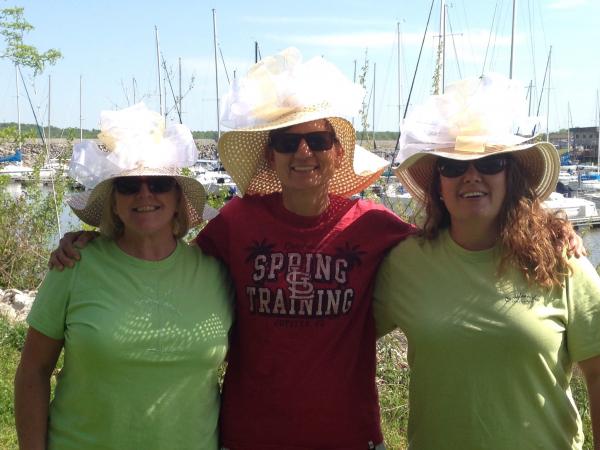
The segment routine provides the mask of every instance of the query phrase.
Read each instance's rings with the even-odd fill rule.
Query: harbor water
[[[576,231],[583,237],[584,244],[588,252],[588,257],[596,268],[600,263],[600,227],[598,228],[581,228]],[[74,215],[68,206],[64,204],[60,214],[60,225],[61,233],[63,234],[68,231],[78,230],[82,229],[83,225],[81,221]],[[10,184],[10,189],[16,196],[20,191],[20,185],[16,184]],[[51,246],[56,246],[60,238],[58,234],[52,239]],[[50,192],[50,187],[44,187],[45,192]]]
[[[600,263],[600,227],[596,228],[581,228],[576,231],[583,237],[584,244],[588,252],[588,257],[594,266],[597,267]],[[63,233],[67,231],[78,230],[82,228],[82,223],[72,212],[68,206],[66,206],[61,213],[61,228]],[[58,243],[58,236],[54,241]]]
[[[583,236],[584,244],[588,252],[588,257],[594,266],[594,267],[598,267],[600,264],[600,228],[594,228],[592,229],[582,230],[578,230],[578,233]]]

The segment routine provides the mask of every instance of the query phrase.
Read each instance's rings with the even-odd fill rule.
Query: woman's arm
[[[48,412],[50,397],[50,378],[60,354],[64,341],[50,338],[32,328],[29,328],[21,358],[15,377],[15,418],[20,450],[46,450],[47,434]]]
[[[585,377],[587,386],[592,423],[592,427],[594,439],[594,450],[600,450],[600,355],[580,362],[578,363]]]

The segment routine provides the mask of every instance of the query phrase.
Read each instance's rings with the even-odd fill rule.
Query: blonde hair
[[[116,239],[122,236],[124,231],[124,224],[114,211],[115,201],[115,191],[114,184],[111,184],[109,192],[103,206],[102,216],[100,221],[99,230],[102,235],[110,239]],[[178,197],[176,213],[172,220],[172,228],[173,234],[176,239],[182,238],[186,235],[190,228],[188,204],[187,200],[179,184],[180,183],[176,183]]]

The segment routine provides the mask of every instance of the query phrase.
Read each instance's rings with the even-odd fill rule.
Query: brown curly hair
[[[544,209],[540,200],[534,192],[522,167],[517,160],[509,156],[506,171],[506,195],[499,214],[499,241],[503,251],[498,267],[498,274],[502,273],[510,266],[517,268],[529,283],[538,285],[544,288],[563,286],[565,278],[569,275],[570,269],[564,247],[572,228],[568,221]],[[435,239],[442,230],[450,227],[450,215],[440,197],[440,176],[436,169],[428,190],[425,212],[426,218],[420,234],[423,238],[430,240]]]

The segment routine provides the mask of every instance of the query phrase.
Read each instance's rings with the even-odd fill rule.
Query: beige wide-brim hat
[[[207,194],[201,183],[195,179],[182,174],[182,169],[193,165],[197,159],[197,149],[190,129],[183,124],[165,124],[165,119],[158,113],[147,108],[143,102],[120,110],[101,111],[99,139],[103,147],[91,140],[85,140],[75,144],[69,165],[69,175],[87,188],[86,192],[74,195],[67,201],[73,211],[83,222],[96,227],[100,225],[105,206],[109,198],[114,180],[119,177],[152,176],[169,176],[176,179],[187,204],[188,220],[190,227],[197,226],[207,214],[205,208]]]
[[[422,203],[426,202],[427,192],[432,183],[436,168],[436,161],[439,157],[465,161],[474,160],[493,155],[510,154],[519,164],[528,178],[531,187],[540,200],[546,199],[555,189],[560,169],[560,160],[556,148],[548,141],[513,146],[486,146],[483,151],[471,152],[460,151],[453,148],[425,151],[413,154],[394,170],[400,182],[410,192],[413,197]]]
[[[517,80],[510,79],[502,75],[490,73],[479,77],[463,79],[448,85],[443,94],[429,96],[423,104],[415,106],[403,124],[398,154],[394,162],[399,164],[395,171],[400,181],[417,200],[424,203],[435,174],[435,162],[439,157],[465,161],[474,160],[493,155],[506,154],[518,161],[536,195],[543,201],[555,189],[560,168],[558,152],[550,142],[534,142],[540,118],[528,116],[528,108],[522,84]]]
[[[350,196],[363,190],[375,182],[389,163],[383,159],[356,144],[355,130],[350,122],[340,117],[328,117],[326,111],[311,110],[303,110],[294,112],[264,126],[231,131],[223,134],[218,143],[219,156],[225,168],[232,178],[242,194],[266,194],[281,191],[282,187],[278,177],[267,160],[266,155],[270,131],[320,119],[325,119],[329,122],[344,150],[342,160],[329,185],[328,192],[344,196]]]
[[[135,169],[121,172],[102,181],[91,190],[73,195],[67,202],[77,217],[87,224],[98,228],[102,220],[102,215],[105,210],[105,203],[109,201],[113,183],[116,178],[123,177],[150,176],[167,176],[175,178],[185,199],[189,225],[193,227],[201,223],[203,219],[207,196],[205,189],[200,182],[193,178],[182,175],[178,169],[163,168],[159,169],[140,167]]]
[[[363,190],[379,178],[388,162],[356,144],[355,130],[347,118],[356,116],[365,95],[363,87],[353,82],[343,75],[338,68],[320,56],[305,61],[297,48],[287,48],[254,64],[243,77],[235,79],[222,102],[222,124],[233,130],[222,135],[218,142],[219,157],[242,194],[267,194],[283,190],[280,181],[266,159],[269,131],[327,118],[344,150],[343,158],[329,185],[329,192],[344,196],[349,196]]]

